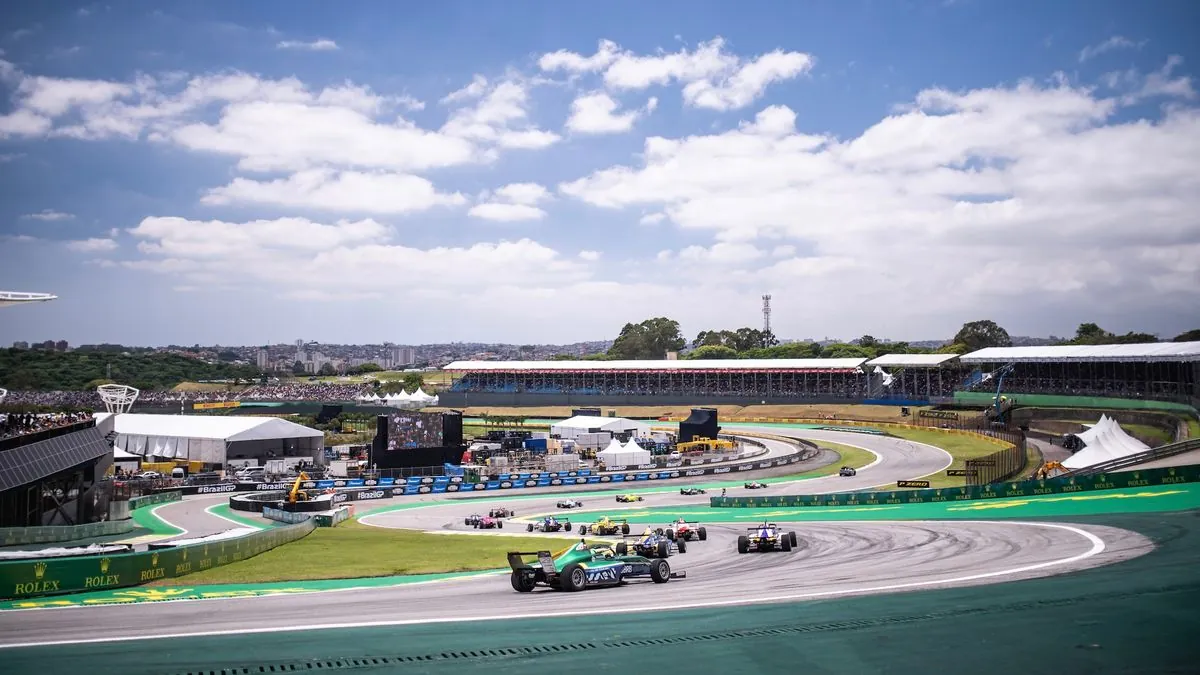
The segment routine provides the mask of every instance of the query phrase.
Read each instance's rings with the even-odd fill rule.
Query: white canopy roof
[[[1061,362],[1065,361],[1098,362],[1110,361],[1143,362],[1163,361],[1167,362],[1200,361],[1200,342],[1164,342],[1158,343],[1098,345],[1074,345],[1019,347],[990,347],[961,356],[960,360],[965,363],[1007,362]]]
[[[958,354],[887,354],[868,361],[865,365],[880,367],[935,367],[945,364],[958,358]]]
[[[118,447],[114,447],[114,459],[118,460],[143,459],[143,456],[128,452]]]
[[[584,370],[603,371],[732,370],[851,370],[861,365],[866,358],[832,358],[828,359],[740,359],[718,360],[673,360],[579,361],[456,361],[443,368],[448,371],[580,371]]]
[[[644,430],[648,432],[649,428],[648,424],[625,418],[590,416],[576,416],[567,419],[552,423],[552,429],[575,429],[585,431],[596,429],[605,431],[618,432],[630,430]]]
[[[219,440],[230,442],[252,440],[265,440],[285,438],[306,438],[323,437],[323,432],[282,419],[269,417],[140,414],[127,413],[115,415],[115,431],[119,434],[130,436],[166,437]]]
[[[607,448],[597,454],[597,458],[607,466],[635,466],[652,463],[652,457],[650,452],[641,448],[632,441],[623,446],[617,439],[613,438]]]
[[[1069,469],[1079,469],[1120,458],[1142,453],[1150,449],[1146,444],[1128,435],[1113,418],[1102,415],[1101,419],[1093,426],[1076,436],[1085,443],[1085,447],[1061,463]]]
[[[5,291],[0,291],[0,307],[39,302],[43,302],[57,299],[57,296],[45,293],[36,293]]]

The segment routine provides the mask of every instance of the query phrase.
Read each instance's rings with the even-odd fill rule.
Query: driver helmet
[[[648,536],[654,533],[653,532],[651,528],[652,527],[647,526],[644,531],[643,534],[644,536]]]

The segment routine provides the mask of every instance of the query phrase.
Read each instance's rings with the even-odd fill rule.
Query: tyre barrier
[[[1008,498],[1018,498],[1113,489],[1160,486],[1194,482],[1200,482],[1200,465],[1150,469],[1087,476],[1054,478],[951,488],[932,488],[908,490],[758,497],[711,497],[710,504],[714,507],[749,508],[774,507],[823,507],[913,504]]]
[[[284,525],[256,532],[242,537],[143,552],[0,562],[0,599],[19,599],[47,595],[112,589],[138,585],[160,579],[177,577],[246,559],[309,534],[316,526],[312,519],[295,525]]]

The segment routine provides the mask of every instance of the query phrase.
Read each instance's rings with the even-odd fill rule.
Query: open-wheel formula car
[[[701,495],[706,494],[706,490],[701,488],[690,487],[690,488],[680,488],[680,494],[686,496]]]
[[[752,482],[748,482],[744,484],[744,489],[760,489],[768,487],[766,484],[758,481],[754,481]]]
[[[584,506],[582,502],[576,499],[566,499],[564,500],[560,500],[556,503],[557,508],[568,509],[576,508]]]
[[[686,521],[682,516],[665,528],[657,528],[657,532],[664,535],[671,540],[677,540],[688,541],[693,540],[706,541],[707,537],[706,528],[693,521]]]
[[[624,541],[617,543],[615,550],[618,555],[624,555],[630,552],[650,558],[667,558],[674,552],[685,553],[687,547],[685,541],[668,539],[661,531],[657,532],[648,527],[641,535],[624,535],[627,540],[632,539],[632,541]]]
[[[581,535],[589,534],[605,536],[619,534],[629,534],[630,530],[627,520],[622,519],[618,520],[605,516],[589,525],[581,525],[579,531]]]
[[[483,516],[474,522],[474,527],[477,529],[486,529],[503,528],[503,520],[489,516]]]
[[[760,525],[750,528],[748,533],[739,536],[737,544],[738,553],[757,552],[778,550],[788,552],[798,545],[795,531],[785,532],[781,531],[776,524],[764,522]]]
[[[644,501],[644,496],[637,494],[622,494],[616,496],[616,501],[619,503],[628,503]]]
[[[527,532],[556,532],[560,531],[571,532],[571,524],[569,520],[560,521],[553,516],[549,516],[533,523],[527,524]]]
[[[844,466],[839,469],[839,476],[844,477],[849,477],[856,476],[857,471],[854,467]]]
[[[509,518],[515,516],[515,511],[505,507],[497,507],[490,510],[488,515],[493,518]]]
[[[582,541],[556,557],[548,551],[530,552],[508,552],[507,557],[512,570],[510,581],[515,591],[528,593],[541,583],[555,590],[578,591],[593,587],[618,586],[630,579],[649,577],[654,583],[665,583],[671,579],[687,577],[685,572],[673,572],[666,559],[650,559],[643,556],[617,554],[609,545],[590,545]],[[536,562],[526,562],[523,556],[537,556]]]
[[[484,518],[484,516],[480,514],[471,514],[464,519],[464,525],[471,527],[477,527],[480,520]]]

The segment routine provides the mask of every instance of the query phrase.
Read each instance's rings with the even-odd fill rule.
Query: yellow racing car
[[[623,519],[617,520],[606,516],[589,525],[580,525],[579,534],[584,535],[589,534],[605,536],[619,534],[628,534],[630,530],[627,520]]]
[[[616,496],[616,501],[619,503],[628,503],[644,501],[644,496],[637,494],[622,494]]]

